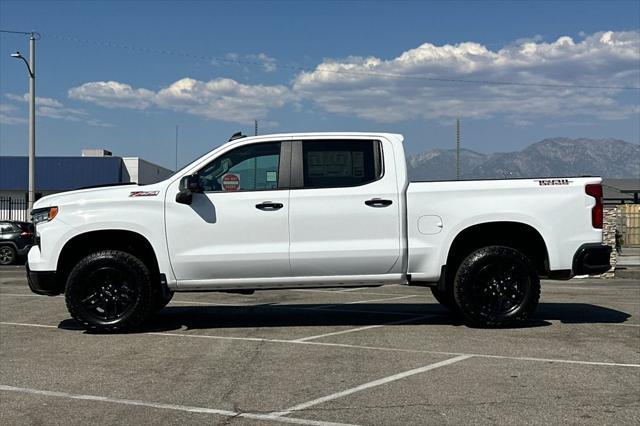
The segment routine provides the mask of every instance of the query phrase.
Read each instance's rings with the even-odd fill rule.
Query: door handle
[[[255,207],[260,210],[267,211],[273,211],[281,209],[283,207],[283,203],[274,203],[270,201],[266,201],[259,204],[256,204]]]
[[[389,200],[377,198],[374,198],[369,200],[365,201],[365,203],[367,206],[379,208],[382,207],[386,207],[392,204],[392,200]]]

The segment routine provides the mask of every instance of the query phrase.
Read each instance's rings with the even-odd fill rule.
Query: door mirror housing
[[[181,191],[188,190],[193,193],[200,193],[204,192],[204,188],[202,186],[200,181],[200,177],[198,173],[193,174],[188,176],[183,177],[180,181],[179,187]]]
[[[192,198],[193,193],[201,193],[205,191],[201,184],[199,175],[196,173],[191,175],[183,177],[180,181],[179,187],[180,191],[176,196],[176,202],[178,203],[190,205],[192,202]]]

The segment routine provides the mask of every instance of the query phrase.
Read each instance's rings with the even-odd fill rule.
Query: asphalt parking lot
[[[64,298],[36,296],[28,291],[22,267],[3,267],[0,273],[0,424],[103,424],[126,423],[151,424],[384,424],[640,424],[640,283],[632,279],[589,279],[543,283],[542,299],[536,317],[520,328],[488,330],[467,328],[440,308],[426,288],[395,286],[342,290],[292,290],[259,292],[251,296],[210,293],[179,293],[143,332],[121,335],[95,335],[80,331],[65,309]]]

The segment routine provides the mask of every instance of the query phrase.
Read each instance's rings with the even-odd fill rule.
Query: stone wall
[[[617,253],[615,249],[615,234],[618,212],[617,206],[606,206],[604,209],[603,243],[612,247],[610,262],[612,267],[609,271],[601,275],[601,277],[608,278],[614,277],[614,273],[617,260]]]

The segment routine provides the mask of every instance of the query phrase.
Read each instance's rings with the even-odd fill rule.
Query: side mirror
[[[204,192],[204,190],[200,183],[200,178],[197,173],[192,175],[183,177],[180,181],[179,187],[180,191],[176,196],[176,202],[178,203],[190,205],[192,202],[192,198],[193,193],[200,193]]]
[[[191,175],[183,177],[180,182],[179,187],[181,191],[188,190],[193,193],[201,193],[205,191],[201,184],[199,174],[196,173]]]

